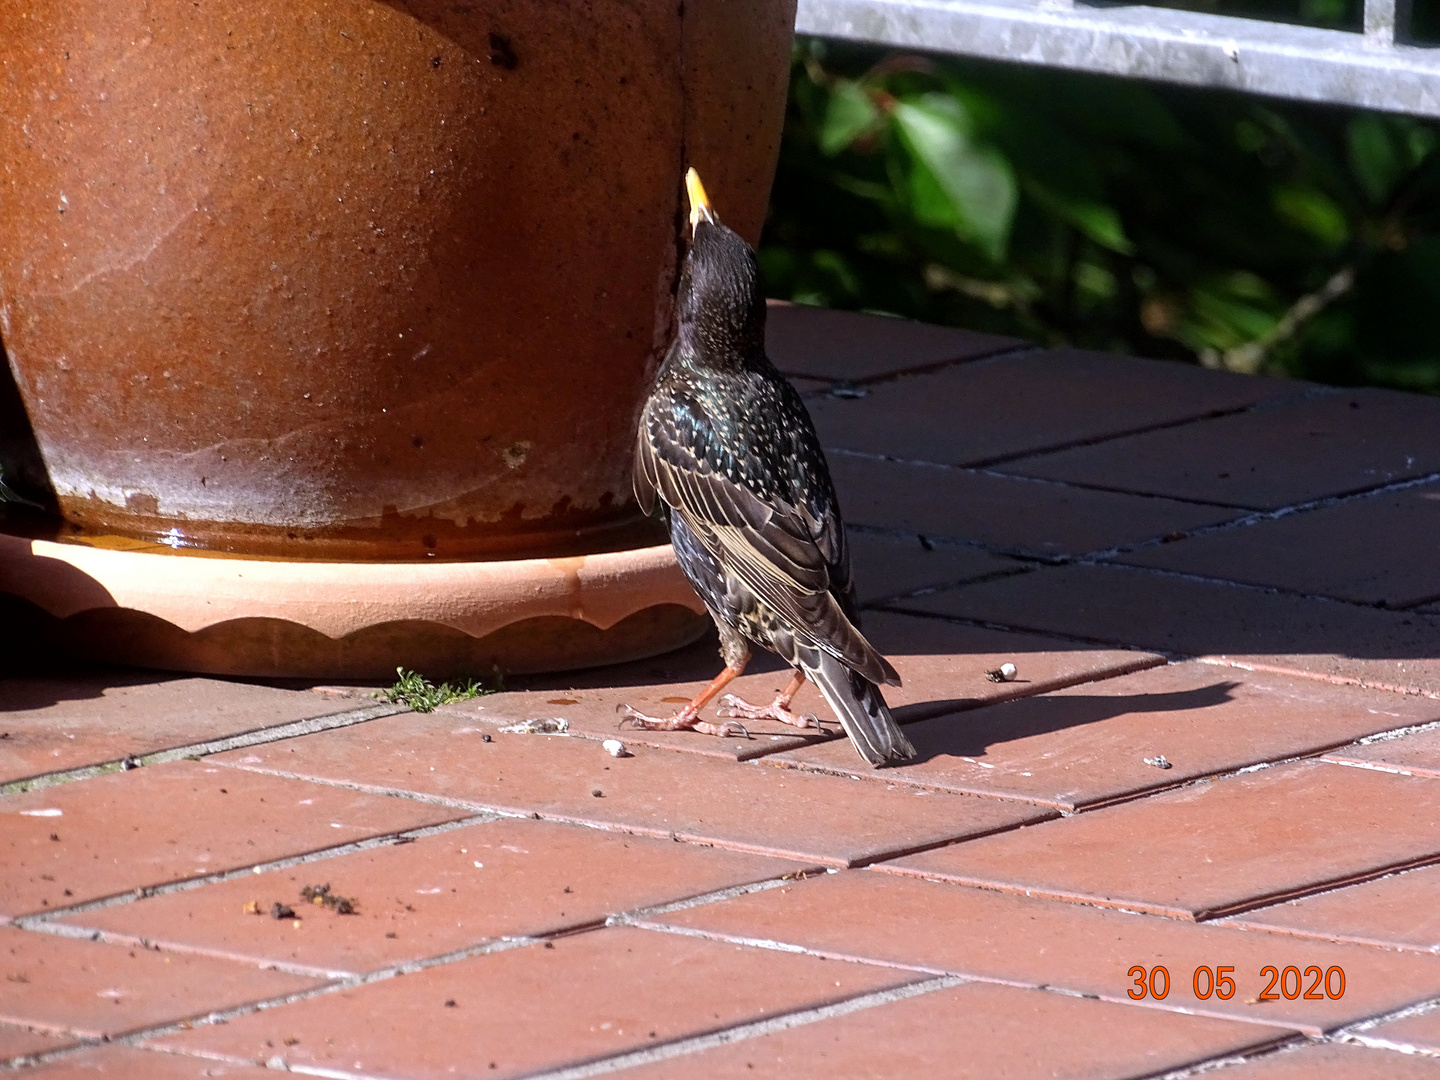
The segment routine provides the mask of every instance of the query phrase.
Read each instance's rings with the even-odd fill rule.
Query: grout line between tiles
[[[814,957],[819,959],[883,967],[933,976],[947,976],[971,983],[1042,992],[1070,998],[1099,1001],[1175,1015],[1200,1017],[1253,1024],[1260,1028],[1294,1031],[1294,1020],[1256,1018],[1238,1022],[1232,1013],[1200,1007],[1167,1006],[1148,1001],[1141,1003],[1122,995],[1115,996],[1076,989],[1049,983],[1004,978],[916,962],[897,961],[830,950],[813,948],[775,939],[753,938],[725,932],[658,922],[645,921],[633,924],[640,928],[678,936],[717,941],[732,945]],[[1158,917],[1145,913],[1137,913],[1149,918]]]
[[[1274,1056],[1290,1053],[1308,1046],[1322,1044],[1325,1040],[1299,1034],[1292,1038],[1283,1040],[1276,1044],[1251,1051],[1228,1055],[1184,1066],[1177,1069],[1155,1074],[1144,1080],[1187,1080],[1219,1071],[1227,1068],[1265,1061]]]
[[[838,873],[838,869],[809,870],[774,878],[721,889],[684,899],[613,914],[606,918],[605,926],[635,925],[642,921],[671,913],[785,886],[821,873]]]
[[[1416,776],[1415,772],[1398,766],[1377,762],[1334,760],[1327,758],[1325,763],[1341,767],[1352,768],[1389,774],[1393,775]]]
[[[166,895],[300,865],[319,862],[336,857],[376,848],[406,844],[422,838],[498,820],[503,815],[480,813],[463,819],[375,836],[298,855],[285,857],[214,873],[128,890],[124,892],[34,914],[18,916],[10,921],[10,926],[67,936],[89,936],[88,932],[75,935],[73,927],[48,925],[59,919],[125,904],[148,897]]]
[[[1355,741],[1356,745],[1369,745],[1419,734],[1440,731],[1440,720],[1402,727],[1364,737]]]
[[[865,451],[835,446],[824,446],[824,453],[829,457],[847,457],[895,464],[917,468],[924,468],[986,476],[1014,482],[1043,484],[1072,490],[1091,491],[1125,495],[1142,499],[1155,498],[1183,504],[1231,511],[1242,514],[1253,511],[1257,508],[1190,497],[1141,493],[1100,484],[1000,472],[991,468],[995,461],[986,460],[956,464],[931,461],[875,451]],[[1067,445],[1034,453],[1041,454],[1072,449]],[[1134,432],[1127,432],[1114,437],[1118,438],[1157,429],[1141,429]],[[1017,457],[1028,457],[1033,452],[1027,452]]]
[[[129,756],[102,763],[48,773],[0,784],[0,796],[32,791],[139,767],[198,757],[341,728],[411,711],[407,707],[385,703],[285,723],[272,727],[264,727],[234,735],[180,746],[139,756]]]
[[[1010,360],[1046,351],[1044,346],[1023,342],[1012,346],[996,346],[996,350],[965,356],[953,356],[901,369],[854,379],[845,379],[830,375],[817,375],[813,373],[779,369],[787,378],[800,378],[831,383],[831,386],[807,396],[824,397],[837,388],[869,388],[899,381],[905,378],[938,373],[952,367],[986,365],[996,361]]]
[[[1205,585],[1225,587],[1253,593],[1297,599],[1310,602],[1400,614],[1400,609],[1378,608],[1375,604],[1349,600],[1274,586],[1243,582],[1194,572],[1110,562],[1083,555],[1068,564],[1089,567],[1103,567],[1111,571],[1129,572],[1182,580]]]
[[[1153,645],[1144,646],[1128,640],[1081,635],[1052,628],[1000,622],[901,606],[905,601],[931,595],[939,590],[927,588],[875,606],[871,610],[931,619],[985,629],[1041,636],[1088,645],[1156,653],[1171,662],[1194,661],[1220,667],[1277,674],[1330,684],[1349,685],[1407,696],[1440,697],[1440,692],[1291,667],[1230,658],[1222,654],[1195,655]],[[1210,580],[1192,576],[1198,582],[1280,595],[1278,590],[1220,580]],[[1119,564],[1103,564],[1108,569],[1117,571],[1150,572],[1180,577],[1187,575]],[[1372,605],[1355,604],[1326,597],[1312,597],[1315,601],[1345,607],[1375,610]],[[1398,609],[1388,614],[1402,614]]]
[[[1380,1025],[1427,1014],[1440,1009],[1440,997],[1433,997],[1403,1007],[1337,1028],[1328,1033],[1331,1038],[1342,1041],[1349,1041]]]
[[[1392,606],[1285,588],[1112,561],[1124,555],[1170,543],[1262,524],[1296,514],[1323,510],[1440,482],[1440,471],[1335,495],[1330,495],[1269,510],[1250,510],[1237,506],[1043,478],[1020,476],[973,467],[950,466],[843,450],[841,454],[894,461],[915,466],[969,472],[1014,481],[1109,492],[1141,498],[1155,498],[1235,510],[1239,516],[1223,521],[1078,554],[1051,555],[1022,548],[943,535],[860,524],[846,526],[857,533],[909,539],[923,535],[927,541],[946,546],[961,546],[1001,557],[1034,562],[1036,567],[1081,565],[1144,571],[1189,579],[1206,584],[1228,585],[1259,592],[1376,610],[1409,611],[1430,601],[1429,596]],[[1025,571],[1018,569],[996,571],[955,582],[932,585],[893,597],[868,602],[867,606],[974,585]]]
[[[1341,390],[1326,386],[1316,386],[1239,406],[1215,409],[1202,415],[1147,425],[1046,447],[998,455],[970,463],[970,468],[983,468],[1030,458],[1094,446],[1139,435],[1185,427],[1227,417],[1291,407],[1318,398],[1338,395]]]
[[[175,1019],[110,1038],[84,1039],[77,1045],[0,1062],[0,1071],[53,1061],[103,1045],[134,1046],[138,1043],[191,1028],[225,1022],[238,1017],[419,971],[509,949],[540,944],[611,926],[628,926],[655,915],[694,907],[789,884],[806,875],[802,873],[754,882],[661,904],[614,913],[604,920],[592,919],[540,934],[504,937],[429,957],[385,966],[368,972],[330,979],[322,985],[199,1015]],[[290,1065],[290,1071],[325,1076],[361,1076],[356,1074],[329,1071]],[[199,1055],[240,1064],[254,1064],[248,1059],[235,1059],[221,1055]],[[36,926],[27,928],[56,933],[60,932],[51,927]],[[745,1027],[760,1027],[777,1021],[762,1021]],[[830,1015],[840,1015],[849,1010],[814,1017],[821,1020]],[[90,936],[65,932],[61,937]],[[100,904],[76,905],[89,910]],[[590,1063],[579,1068],[596,1068],[599,1063]],[[430,833],[443,830],[433,827],[424,831]],[[234,872],[226,877],[241,876],[242,872]],[[319,978],[309,971],[297,972]],[[599,1068],[599,1072],[614,1071],[610,1068]],[[266,962],[263,967],[279,967]],[[244,963],[227,957],[228,962]],[[646,1052],[664,1048],[646,1048]],[[365,1080],[373,1080],[366,1073]]]
[[[887,989],[861,994],[822,1006],[792,1012],[607,1058],[579,1065],[530,1074],[526,1080],[578,1080],[677,1057],[850,1014],[854,1012],[900,1001],[960,985],[968,981],[954,976],[942,976]]]
[[[1374,681],[1354,676],[1348,676],[1305,670],[1290,666],[1259,663],[1249,659],[1234,659],[1222,654],[1193,657],[1196,662],[1218,667],[1301,678],[1332,685],[1343,685],[1409,696],[1416,696],[1440,700],[1440,690],[1432,690]]]

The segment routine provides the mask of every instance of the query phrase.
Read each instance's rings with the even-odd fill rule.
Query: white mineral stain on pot
[[[518,469],[524,464],[533,446],[529,440],[520,440],[501,451],[502,460],[509,469]]]

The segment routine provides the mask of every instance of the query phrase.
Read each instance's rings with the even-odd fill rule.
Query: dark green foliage
[[[1435,126],[1408,118],[1295,105],[1264,99],[1023,67],[914,55],[802,39],[798,44],[780,168],[760,258],[767,294],[804,303],[884,311],[936,322],[1248,371],[1287,373],[1339,384],[1379,384],[1440,393],[1440,145]]]
[[[416,712],[427,713],[440,705],[467,700],[497,692],[484,687],[476,680],[470,679],[454,684],[447,682],[436,685],[418,673],[397,667],[398,683],[376,695],[389,702],[404,705]],[[497,668],[496,677],[497,689],[504,689]]]

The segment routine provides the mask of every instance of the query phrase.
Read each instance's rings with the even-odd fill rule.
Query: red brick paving
[[[8,871],[0,879],[0,916],[13,917],[72,905],[126,891],[204,875],[463,817],[464,811],[220,768],[205,763],[178,761],[0,798],[0,852]]]
[[[1440,471],[1440,441],[1433,435],[1440,423],[1440,399],[1385,390],[1363,389],[1326,393],[1305,400],[1026,459],[1001,466],[1001,471],[1105,487],[1112,490],[1199,500],[1252,509],[1270,509],[1368,489]]]
[[[1065,349],[959,364],[931,374],[912,375],[872,387],[864,398],[812,400],[809,407],[825,447],[943,465],[969,465],[1188,420],[1303,392],[1296,383],[1208,373],[1190,366]]]
[[[1440,1010],[1431,1009],[1425,1012],[1407,1016],[1369,1029],[1364,1032],[1365,1038],[1377,1044],[1393,1046],[1440,1057]]]
[[[1374,949],[1277,936],[1017,894],[884,874],[871,870],[841,872],[655,917],[652,922],[727,938],[777,941],[820,954],[1027,987],[1043,986],[1129,1005],[1136,990],[1132,966],[1168,968],[1172,984],[1165,999],[1141,998],[1147,1006],[1318,1033],[1440,994],[1440,956],[1399,956]],[[1259,972],[1268,964],[1344,968],[1348,975],[1344,995],[1337,1000],[1288,999],[1258,1001],[1268,982]],[[1196,997],[1196,968],[1232,966],[1236,992],[1228,1000]],[[853,916],[856,911],[884,911],[884,917],[861,927]],[[1202,975],[1198,991],[1210,989]]]
[[[771,303],[766,328],[767,351],[774,364],[788,375],[832,382],[862,382],[954,362],[964,361],[1029,346],[1021,340],[864,314]]]
[[[77,1036],[67,1036],[6,1024],[0,1024],[0,1062],[28,1055],[35,1055],[58,1050],[77,1044],[78,1040]]]
[[[891,968],[835,961],[617,926],[557,940],[549,948],[533,945],[481,956],[312,998],[280,1010],[270,1010],[156,1039],[154,1045],[249,1060],[279,1057],[293,1067],[334,1069],[418,1080],[453,1076],[458,1071],[503,1078],[640,1049],[916,981],[917,974]]]
[[[868,638],[892,660],[905,685],[886,689],[887,700],[901,723],[1119,675],[1163,663],[1162,657],[1141,651],[1074,648],[1050,638],[940,622],[884,611],[866,613],[862,626]],[[534,718],[564,718],[572,731],[603,739],[620,738],[628,745],[662,747],[732,760],[749,760],[830,738],[839,728],[815,690],[806,686],[794,701],[798,711],[814,710],[826,720],[828,732],[804,734],[793,727],[770,721],[746,722],[752,738],[717,738],[692,732],[643,731],[621,726],[617,710],[626,703],[652,715],[672,715],[710,682],[722,665],[712,638],[663,659],[663,669],[648,661],[585,676],[559,676],[551,689],[509,692],[442,707],[439,714],[456,718],[460,727],[480,731],[475,723],[503,725]],[[759,671],[734,681],[729,690],[755,703],[771,701],[787,682],[790,674],[769,655],[757,658]],[[1009,661],[1017,666],[1016,680],[995,682],[986,675]],[[841,763],[858,768],[864,764],[847,743],[836,756]]]
[[[1037,991],[989,985],[964,985],[648,1066],[624,1074],[637,1080],[660,1080],[674,1076],[710,1080],[763,1076],[807,1080],[925,1077],[959,1078],[1030,1077],[1083,1078],[1149,1076],[1195,1061],[1265,1048],[1286,1036],[1254,1025],[1144,1010]]]
[[[23,1075],[39,1080],[95,1080],[106,1077],[128,1080],[209,1080],[273,1080],[274,1073],[262,1066],[218,1061],[210,1059],[133,1049],[125,1046],[110,1046],[79,1053],[29,1070]]]
[[[0,1022],[36,1028],[56,1034],[93,1038],[111,1038],[164,1023],[172,1023],[220,1009],[231,1008],[291,994],[321,985],[320,979],[203,957],[158,952],[140,947],[120,947],[0,926],[0,961],[6,976],[0,987]]]
[[[992,575],[1010,572],[1024,565],[975,547],[922,543],[920,536],[882,536],[852,531],[849,540],[857,586],[858,599],[865,604],[913,592],[924,588],[948,586]]]
[[[906,730],[921,755],[917,764],[870,774],[891,783],[902,781],[975,794],[1029,799],[1065,810],[1075,810],[1222,772],[1317,752],[1367,735],[1440,718],[1440,701],[1190,662],[1168,665],[967,713],[926,720]],[[775,759],[828,770],[855,771],[849,746],[836,742],[783,752]]]
[[[1291,515],[1140,550],[1118,557],[1119,561],[1292,590],[1296,592],[1394,608],[1407,607],[1440,597],[1440,482],[1357,499],[1307,513]]]
[[[403,845],[389,845],[74,915],[62,921],[99,930],[117,940],[146,941],[165,949],[197,951],[257,963],[309,968],[327,976],[358,974],[485,944],[501,938],[548,934],[602,923],[608,915],[670,902],[815,868],[792,861],[530,820],[504,819],[424,837]],[[353,900],[353,915],[302,900],[303,887],[328,885],[331,895]],[[299,920],[271,918],[268,913],[276,901],[291,905]]]
[[[751,740],[625,731],[634,757],[611,759],[597,742],[616,733],[618,703],[672,711],[719,669],[713,642],[616,668],[518,679],[506,694],[289,739],[271,728],[372,702],[366,689],[327,693],[138,672],[35,675],[0,682],[0,783],[251,731],[256,746],[0,796],[0,915],[19,920],[0,930],[0,1061],[25,1061],[17,1077],[257,1077],[264,1062],[360,1078],[519,1074],[602,1061],[619,1076],[1055,1076],[1109,1080],[1195,1068],[1222,1077],[1428,1077],[1440,1074],[1440,752],[1440,609],[1436,603],[1432,482],[1333,503],[1301,504],[1440,470],[1435,400],[1376,391],[1338,392],[1070,350],[1024,351],[1008,340],[867,317],[789,309],[771,317],[775,357],[807,390],[833,455],[838,491],[850,517],[867,635],[893,657],[906,685],[885,692],[923,753],[919,764],[877,773],[862,765],[810,690],[797,703],[828,721],[818,735],[757,722]],[[1345,970],[1344,995],[1260,1001],[1264,966]],[[761,658],[736,689],[763,701],[786,679],[774,659]],[[500,722],[564,715],[570,737],[500,734]],[[1235,996],[1197,998],[1196,969],[1234,966]],[[359,903],[353,916],[300,902],[301,886],[324,884]],[[1172,972],[1166,999],[1132,999],[1134,966]],[[1248,507],[1288,508],[1275,519],[1208,531]],[[129,1031],[141,1046],[67,1047]],[[444,827],[397,845],[386,838],[427,824]],[[299,919],[246,912],[288,902]],[[454,824],[486,807],[516,816]],[[1019,670],[1011,683],[985,677],[1007,661]],[[246,868],[284,858],[300,861],[258,875]]]
[[[831,467],[847,521],[861,525],[905,530],[928,538],[965,540],[997,550],[1048,559],[1060,556],[1075,556],[1181,533],[1190,529],[1233,520],[1240,516],[1234,509],[1087,489],[970,470],[904,463],[845,454],[833,456]]]
[[[487,744],[475,726],[459,726],[447,715],[391,717],[348,729],[218,755],[210,760],[233,767],[236,776],[254,775],[248,770],[273,770],[310,779],[352,783],[455,800],[473,808],[513,814],[531,813],[574,824],[679,839],[835,866],[870,861],[1052,817],[1055,811],[1027,802],[902,789],[756,764],[742,764],[636,744],[630,758],[611,758],[595,739],[497,732]]]
[[[1405,772],[1410,774],[1440,778],[1440,729],[1432,728],[1426,730],[1338,750],[1326,755],[1328,760]]]
[[[1310,897],[1275,905],[1226,920],[1231,925],[1329,940],[1352,942],[1389,949],[1399,949],[1440,955],[1440,907],[1435,901],[1440,895],[1440,866],[1428,866]]]
[[[1005,624],[1039,632],[1066,633],[1082,638],[1210,658],[1231,664],[1440,698],[1440,617],[1272,593],[1228,584],[1103,565],[1056,567],[898,601],[895,606],[906,610]]]
[[[324,704],[307,692],[203,678],[164,678],[149,674],[116,671],[92,676],[13,678],[5,683],[6,708],[0,715],[0,784],[38,775],[145,754],[354,708],[358,703],[346,701]]]
[[[1440,861],[1440,782],[1308,761],[1204,782],[1175,791],[1014,832],[886,862],[886,869],[965,883],[1198,920],[1425,862]]]
[[[1235,1067],[1223,1074],[1227,1080],[1358,1080],[1437,1080],[1440,1076],[1440,1060],[1345,1044],[1311,1045],[1275,1053]]]

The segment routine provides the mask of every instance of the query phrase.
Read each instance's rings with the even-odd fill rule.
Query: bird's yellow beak
[[[693,167],[687,170],[685,181],[690,205],[689,220],[693,231],[701,219],[714,224],[715,217],[697,171]]]

